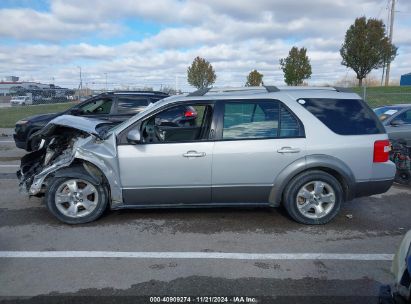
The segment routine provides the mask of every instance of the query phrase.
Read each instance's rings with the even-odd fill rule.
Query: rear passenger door
[[[115,121],[122,121],[126,120],[131,117],[140,112],[149,105],[151,99],[147,96],[121,96],[121,95],[117,97],[116,102],[115,110],[111,116],[110,120]]]
[[[228,204],[233,203],[267,203],[271,189],[278,174],[291,163],[297,159],[305,156],[305,137],[303,125],[286,106],[277,100],[255,99],[257,100],[237,100],[221,101],[217,103],[217,110],[219,118],[215,143],[213,153],[212,176],[212,203]]]

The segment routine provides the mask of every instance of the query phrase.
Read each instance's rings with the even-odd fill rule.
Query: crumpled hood
[[[84,132],[100,137],[98,132],[96,129],[98,125],[105,124],[110,124],[110,122],[101,120],[70,115],[62,115],[57,117],[52,120],[42,129],[41,133],[46,133],[49,127],[58,126],[71,127],[69,128],[77,129]]]

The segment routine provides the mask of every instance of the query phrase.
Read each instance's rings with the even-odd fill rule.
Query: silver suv
[[[66,115],[56,118],[37,134],[40,143],[36,151],[23,157],[18,175],[22,186],[31,195],[45,195],[48,209],[61,221],[71,224],[90,222],[100,217],[108,206],[112,209],[137,208],[258,206],[284,207],[292,219],[305,224],[325,224],[336,216],[343,202],[358,197],[386,192],[392,184],[396,167],[389,159],[390,144],[383,127],[371,109],[355,94],[332,88],[282,87],[264,87],[232,88],[202,90],[183,96],[170,97],[160,101],[111,130],[101,121]],[[175,123],[180,117],[187,117],[188,123]]]

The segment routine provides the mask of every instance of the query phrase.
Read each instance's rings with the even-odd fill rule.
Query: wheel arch
[[[344,192],[344,199],[349,200],[353,199],[355,191],[355,177],[348,165],[339,159],[328,155],[317,154],[315,155],[309,155],[295,161],[282,170],[276,178],[275,182],[271,190],[269,198],[269,202],[271,206],[279,206],[283,198],[284,191],[289,182],[298,175],[305,172],[313,170],[318,170],[326,172],[336,178],[340,183]]]
[[[81,179],[87,177],[92,179],[97,185],[104,184],[108,192],[109,204],[111,205],[112,200],[111,197],[111,185],[108,179],[101,168],[94,164],[86,160],[82,159],[76,158],[69,166],[58,169],[47,177],[44,184],[48,184],[47,178],[48,180],[52,177],[62,177],[79,178]]]
[[[63,177],[82,178],[86,176],[92,179],[96,184],[100,184],[107,181],[107,179],[102,171],[97,167],[91,163],[83,160],[75,160],[70,166],[59,169],[53,173],[53,177]]]

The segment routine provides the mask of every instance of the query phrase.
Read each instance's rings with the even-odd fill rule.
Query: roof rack
[[[168,95],[167,93],[159,91],[148,91],[142,90],[123,90],[125,91],[119,90],[116,90],[112,91],[107,91],[99,94],[110,94],[119,95],[124,94],[135,95],[139,95],[143,94],[148,95]]]
[[[255,92],[259,93],[266,92],[270,93],[283,91],[300,90],[318,90],[329,91],[346,92],[353,93],[352,88],[334,87],[317,87],[295,86],[287,86],[283,87],[271,86],[254,86],[252,87],[238,87],[208,88],[200,89],[191,93],[187,95],[188,97],[195,96],[203,96],[209,93],[219,94],[241,92]]]

